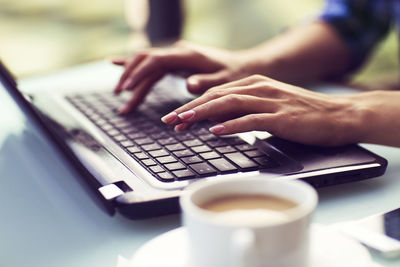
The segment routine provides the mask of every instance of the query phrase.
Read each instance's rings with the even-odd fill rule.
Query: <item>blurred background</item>
[[[316,17],[323,5],[323,0],[247,0],[78,0],[0,0],[0,56],[18,77],[40,74],[83,63],[103,59],[113,55],[127,55],[141,47],[151,45],[165,45],[179,37],[193,42],[230,49],[240,49],[253,46],[275,35],[296,23],[304,23]],[[384,82],[398,75],[397,36],[392,32],[375,53],[370,64],[355,76],[355,81],[361,83]],[[146,30],[149,38],[143,35]],[[168,32],[163,30],[174,28]]]

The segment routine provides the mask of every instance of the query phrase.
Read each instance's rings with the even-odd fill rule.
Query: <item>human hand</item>
[[[223,135],[256,130],[268,131],[272,134],[285,139],[305,144],[328,146],[341,145],[358,142],[360,138],[360,125],[363,120],[362,107],[357,104],[353,95],[329,95],[313,92],[302,88],[287,84],[259,75],[253,76],[211,88],[200,97],[182,106],[162,118],[163,122],[170,125],[175,125],[176,130],[185,130],[193,123],[207,119],[221,123],[210,128],[211,132],[218,135]]]
[[[187,78],[187,87],[189,91],[199,95],[211,87],[241,78],[249,75],[251,73],[246,72],[246,66],[244,58],[240,54],[214,48],[196,45],[181,41],[169,48],[157,48],[149,49],[139,53],[134,56],[121,59],[115,59],[112,63],[124,66],[125,70],[114,90],[117,94],[128,89],[134,91],[132,97],[124,107],[119,112],[124,114],[134,110],[144,99],[155,82],[168,72],[183,70],[187,70],[196,73]]]

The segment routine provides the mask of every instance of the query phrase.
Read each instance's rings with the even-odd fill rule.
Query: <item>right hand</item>
[[[132,97],[124,107],[120,111],[121,114],[125,114],[134,110],[144,99],[154,84],[168,72],[183,70],[187,70],[195,73],[187,78],[187,87],[190,92],[196,94],[201,94],[210,88],[224,83],[242,78],[251,74],[246,69],[246,65],[244,57],[239,53],[235,53],[224,50],[191,44],[183,41],[179,41],[170,48],[153,48],[139,53],[133,56],[120,59],[114,59],[113,63],[119,65],[123,65],[125,70],[121,77],[119,82],[114,90],[117,94],[128,89],[134,91]]]

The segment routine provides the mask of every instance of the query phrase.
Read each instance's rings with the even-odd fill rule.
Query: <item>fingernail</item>
[[[167,124],[168,124],[174,121],[177,117],[178,116],[176,112],[172,112],[166,115],[161,118],[161,121]]]
[[[224,129],[225,131],[225,126],[221,124],[219,124],[214,126],[210,128],[209,127],[209,131],[215,134],[219,134],[223,133]]]
[[[187,83],[190,87],[195,88],[197,88],[199,86],[199,82],[198,80],[193,78],[189,78],[187,81]]]
[[[195,113],[195,111],[194,110],[191,110],[178,114],[178,116],[181,120],[185,120],[188,121],[194,117]]]
[[[175,132],[176,131],[183,131],[187,129],[188,128],[188,124],[184,123],[182,123],[177,125],[174,127]]]

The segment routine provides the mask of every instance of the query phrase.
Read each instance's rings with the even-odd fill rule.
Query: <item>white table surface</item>
[[[117,266],[118,255],[129,259],[140,246],[155,236],[180,226],[180,215],[174,215],[139,221],[130,221],[118,215],[111,217],[104,213],[89,196],[84,189],[76,173],[65,165],[60,153],[44,140],[26,119],[6,92],[0,90],[0,266],[9,267],[18,267],[25,266],[36,267],[59,266],[89,267]],[[325,188],[318,190],[320,201],[314,217],[316,223],[329,224],[362,218],[369,215],[400,207],[400,149],[380,146],[365,146],[389,160],[389,166],[385,175],[376,179]],[[120,70],[104,62],[100,62],[41,77],[28,79],[21,82],[21,87],[28,91],[46,87],[57,89],[63,87],[80,87],[84,88],[111,87],[118,77]],[[375,261],[385,266],[400,266],[400,260],[386,260],[373,254]]]

